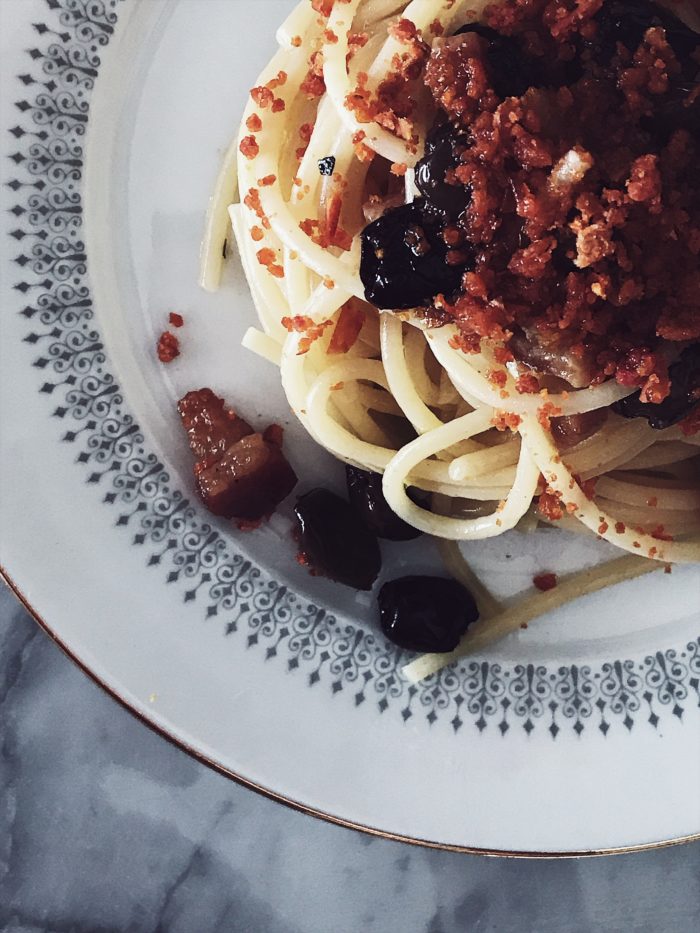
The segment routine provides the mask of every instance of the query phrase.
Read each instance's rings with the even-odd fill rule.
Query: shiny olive
[[[380,625],[387,638],[405,650],[424,652],[449,652],[455,648],[469,625],[478,619],[479,615],[476,603],[470,592],[454,580],[431,576],[407,576],[387,582],[382,586],[379,596]]]
[[[308,559],[313,569],[336,581],[360,590],[370,590],[381,568],[381,556],[376,536],[370,531],[348,503],[339,496],[323,488],[315,488],[299,498],[294,509],[297,521],[297,537],[302,552]]]
[[[441,235],[441,227],[426,213],[424,199],[417,199],[413,202],[390,210],[363,229],[361,236],[361,253],[360,276],[365,289],[366,299],[380,309],[408,309],[427,305],[440,293],[450,298],[459,287],[467,264],[447,265],[446,258],[448,249]]]
[[[467,147],[468,141],[466,137],[458,133],[449,122],[433,127],[426,140],[425,156],[416,164],[415,182],[430,211],[445,218],[454,220],[465,210],[471,199],[470,187],[447,184],[445,180],[447,171],[459,165],[459,153]]]
[[[409,540],[420,536],[421,532],[399,518],[386,501],[382,488],[382,475],[366,471],[346,465],[346,478],[349,500],[351,505],[369,529],[381,538],[398,541]]]
[[[671,381],[670,395],[660,403],[642,402],[638,391],[612,405],[614,411],[627,418],[645,417],[653,429],[665,429],[682,420],[700,404],[700,342],[688,347],[683,351],[678,360],[669,367],[669,377]]]

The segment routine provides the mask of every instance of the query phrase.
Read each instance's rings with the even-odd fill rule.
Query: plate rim
[[[699,842],[700,832],[633,845],[592,849],[576,849],[555,851],[499,849],[446,843],[387,831],[332,814],[294,799],[245,777],[196,749],[136,708],[114,687],[110,685],[77,656],[32,604],[4,565],[0,564],[0,577],[33,620],[70,661],[102,691],[137,720],[163,739],[209,769],[268,800],[329,824],[361,833],[372,837],[408,844],[427,849],[488,857],[530,860],[543,860],[591,858],[645,852]]]

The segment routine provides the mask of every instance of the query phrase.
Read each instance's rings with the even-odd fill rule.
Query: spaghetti
[[[314,440],[342,461],[383,475],[384,496],[396,514],[413,526],[446,542],[447,564],[456,576],[469,574],[450,542],[478,540],[542,522],[588,531],[637,557],[662,563],[700,561],[700,441],[697,412],[661,430],[641,418],[626,418],[612,410],[637,391],[641,383],[612,377],[575,388],[532,364],[527,368],[515,362],[501,331],[466,344],[460,320],[439,315],[441,295],[432,308],[380,311],[368,301],[361,275],[362,232],[372,218],[416,199],[416,168],[424,152],[436,111],[423,81],[427,55],[466,23],[484,18],[485,0],[303,0],[276,33],[279,49],[251,92],[237,141],[228,152],[209,210],[202,255],[202,285],[217,287],[229,218],[262,328],[248,330],[243,344],[280,367],[282,384],[292,409]],[[577,594],[644,571],[645,561],[624,558],[606,569],[533,598],[540,612]],[[556,167],[556,181],[584,171],[585,157],[572,151]],[[595,429],[562,439],[561,430],[587,417]],[[419,506],[406,493],[409,486],[432,493],[432,507]],[[518,617],[511,609],[500,624],[490,624],[494,638]],[[496,601],[484,594],[492,621],[498,618]],[[485,620],[474,637],[480,646],[490,627]],[[234,204],[236,175],[241,201]],[[523,375],[534,385],[523,392]]]

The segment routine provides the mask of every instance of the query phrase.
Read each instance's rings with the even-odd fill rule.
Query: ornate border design
[[[167,470],[148,449],[143,434],[126,409],[122,392],[107,368],[105,350],[95,326],[87,277],[88,258],[82,236],[83,145],[89,114],[89,101],[100,66],[100,57],[116,29],[118,0],[46,0],[46,20],[33,24],[37,45],[28,50],[26,72],[19,75],[18,123],[11,128],[14,176],[7,184],[16,197],[8,230],[18,248],[16,289],[27,301],[21,312],[30,328],[23,340],[33,351],[40,392],[53,404],[52,415],[66,424],[63,442],[72,445],[87,483],[105,488],[104,503],[116,508],[116,526],[131,532],[133,545],[145,548],[147,565],[163,571],[165,583],[182,586],[184,602],[200,600],[207,618],[221,618],[226,636],[235,634],[250,649],[265,650],[265,657],[305,676],[310,687],[324,683],[333,695],[345,692],[356,706],[372,701],[381,714],[390,709],[405,721],[419,715],[431,726],[440,718],[448,720],[456,734],[465,725],[507,733],[516,728],[528,734],[545,728],[554,739],[565,728],[579,735],[595,727],[604,737],[615,724],[629,731],[640,720],[656,728],[665,715],[681,720],[688,704],[700,704],[700,638],[679,650],[669,649],[638,661],[617,659],[599,667],[516,665],[509,669],[496,662],[468,660],[415,686],[404,682],[398,671],[407,657],[379,636],[340,621],[321,608],[304,602],[235,550],[235,544],[201,521],[193,505],[171,486]]]

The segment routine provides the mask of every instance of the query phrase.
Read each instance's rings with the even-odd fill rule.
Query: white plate
[[[289,8],[289,0],[147,0],[2,0],[2,126],[7,182],[3,188],[2,535],[2,564],[35,613],[90,673],[140,715],[186,748],[240,779],[329,818],[385,833],[447,846],[529,853],[595,851],[650,845],[700,832],[700,578],[696,568],[657,574],[581,601],[415,688],[400,676],[403,657],[377,631],[371,599],[307,574],[295,563],[287,510],[264,529],[245,535],[211,518],[192,497],[191,461],[175,412],[175,398],[190,388],[210,384],[257,421],[282,420],[303,487],[341,481],[342,470],[292,423],[274,369],[239,348],[240,336],[255,318],[242,272],[233,260],[220,295],[207,297],[194,285],[203,212],[222,151],[234,133],[248,88],[272,51],[274,30]],[[565,571],[606,557],[600,545],[554,532],[533,537],[515,534],[470,548],[469,556],[490,584],[507,596],[524,588],[539,569]],[[423,540],[385,550],[385,573],[438,567],[430,544]],[[167,368],[156,362],[153,347],[171,309],[184,313],[183,355]]]

